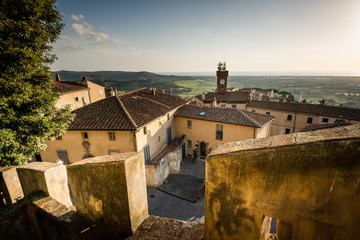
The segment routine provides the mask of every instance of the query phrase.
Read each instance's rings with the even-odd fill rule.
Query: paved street
[[[155,188],[147,188],[149,214],[152,215],[183,220],[190,221],[204,222],[204,193],[201,194],[197,202],[193,202],[186,200],[185,193],[184,194],[184,198],[174,196],[166,193]],[[169,180],[176,178],[177,184],[166,183],[170,186],[174,188],[173,191],[176,192],[182,192],[178,189],[174,189],[180,186],[188,186],[189,176],[196,177],[198,178],[196,182],[198,182],[205,178],[205,166],[193,163],[191,158],[186,158],[181,165],[181,170],[179,175],[175,178],[169,178]],[[181,189],[186,192],[186,189]],[[180,177],[184,175],[184,177]]]

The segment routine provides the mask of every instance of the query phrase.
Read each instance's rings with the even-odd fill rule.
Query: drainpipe
[[[134,146],[135,152],[138,152],[137,146],[136,135],[136,131],[133,131],[134,142]]]
[[[295,113],[294,121],[293,130],[293,134],[295,131],[296,124],[297,112],[295,112]]]

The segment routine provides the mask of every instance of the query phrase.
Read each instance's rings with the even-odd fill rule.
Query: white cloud
[[[71,17],[73,20],[78,21],[82,20],[84,17],[82,14],[76,15],[73,14]]]
[[[79,35],[82,40],[86,40],[95,41],[98,45],[99,43],[108,44],[122,44],[122,42],[121,41],[117,39],[111,38],[106,34],[101,32],[96,32],[93,30],[93,26],[85,22],[81,23],[73,23],[71,26],[71,31]]]

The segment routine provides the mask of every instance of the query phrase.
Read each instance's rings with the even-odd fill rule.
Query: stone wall
[[[148,213],[147,196],[143,153],[125,153],[99,157],[89,158],[79,162],[67,166],[69,179],[77,212],[82,215],[96,222],[103,222],[107,231],[115,231],[127,235],[132,234],[147,217]]]
[[[278,219],[277,233],[279,239],[357,239],[360,234],[358,223],[360,216],[360,125],[349,126],[304,133],[300,133],[228,143],[218,146],[206,160],[205,232],[205,239],[262,239],[267,233],[261,232],[269,229],[268,223],[263,223],[270,218]]]
[[[24,196],[20,182],[18,176],[16,169],[16,167],[2,167],[4,168],[0,168],[0,195],[1,193],[0,200],[0,206],[2,206],[10,204],[15,203],[17,199],[20,199],[24,197]]]

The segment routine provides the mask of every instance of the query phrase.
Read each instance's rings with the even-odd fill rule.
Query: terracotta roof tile
[[[233,92],[216,92],[204,94],[205,96],[203,102],[207,103],[215,101],[214,100],[215,97],[217,101],[217,102],[221,102],[226,103],[224,102],[231,103],[244,103],[249,101],[250,99],[250,92],[242,91],[237,91]],[[202,100],[202,95],[198,95],[195,97],[201,100]]]
[[[70,125],[69,129],[74,130],[134,130],[150,122],[176,108],[186,103],[186,100],[173,96],[157,92],[157,90],[154,96],[148,89],[142,89],[125,94],[116,96],[115,96],[98,101],[73,111],[76,115],[75,119]]]
[[[272,109],[288,111],[297,112],[308,113],[317,115],[337,118],[341,117],[345,119],[354,120],[360,121],[360,109],[354,108],[335,106],[323,105],[306,103],[288,102],[282,102],[260,101],[252,101],[246,105],[249,107],[258,107],[268,109]]]
[[[84,90],[88,89],[88,87],[81,82],[83,81],[65,81],[67,82],[59,81],[54,81],[53,91],[61,93],[65,93],[70,92]]]
[[[180,117],[210,121],[232,124],[239,125],[255,127],[261,127],[267,123],[274,119],[274,117],[266,114],[254,113],[238,109],[232,108],[225,108],[205,106],[189,105],[185,105],[179,108],[175,114],[176,117]],[[205,114],[199,114],[203,112]]]

